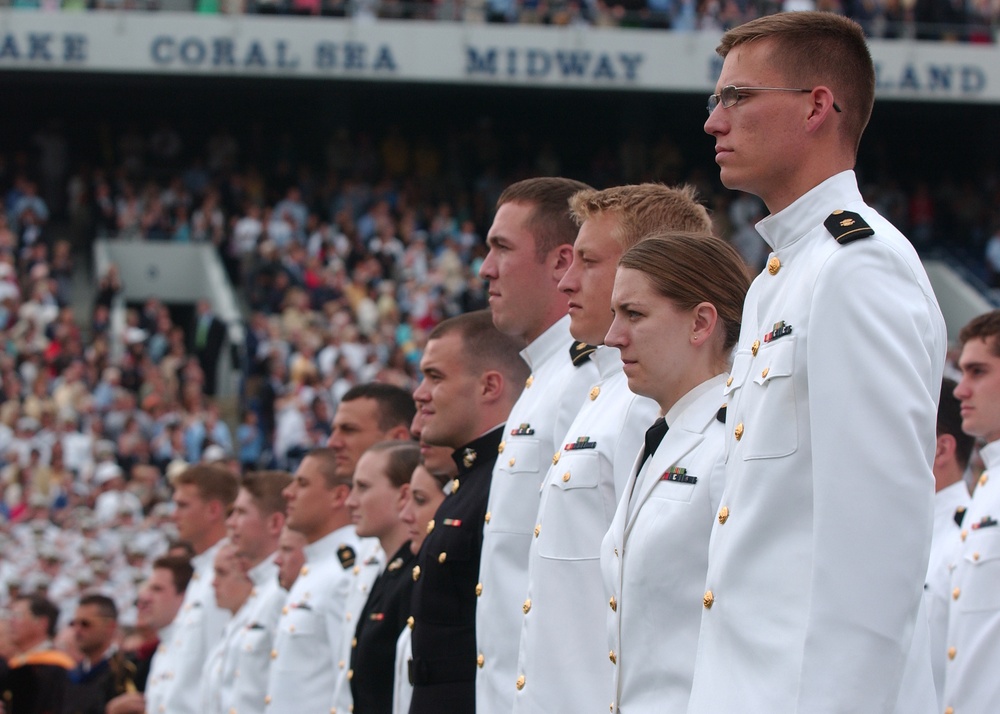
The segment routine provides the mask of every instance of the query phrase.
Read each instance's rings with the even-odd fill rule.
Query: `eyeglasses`
[[[737,87],[733,85],[727,85],[722,88],[719,93],[713,94],[708,97],[707,109],[710,115],[717,106],[721,104],[723,108],[729,108],[735,105],[744,97],[744,93],[755,91],[779,91],[801,93],[808,93],[814,91],[811,89],[768,87]],[[835,101],[832,106],[836,112],[840,113],[841,109]]]

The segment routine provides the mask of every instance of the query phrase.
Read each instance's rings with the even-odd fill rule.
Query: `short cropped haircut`
[[[541,262],[549,252],[561,245],[575,243],[578,227],[570,216],[568,202],[573,194],[591,187],[580,181],[558,177],[542,177],[523,180],[510,185],[501,194],[497,202],[497,208],[507,203],[516,203],[532,206],[533,210],[526,222],[525,228],[531,233],[534,239],[537,259]]]
[[[194,464],[178,474],[174,481],[175,488],[181,485],[195,485],[201,499],[206,502],[214,500],[221,502],[228,510],[232,505],[238,493],[239,485],[238,478],[229,470],[221,465],[213,464]]]
[[[377,443],[368,449],[366,453],[383,453],[387,455],[386,463],[387,467],[386,475],[394,487],[398,489],[409,482],[413,472],[420,463],[420,448],[417,442],[406,440],[391,440]]]
[[[587,220],[608,213],[613,213],[617,218],[617,227],[612,236],[624,251],[651,234],[668,231],[712,233],[712,223],[707,209],[697,201],[697,194],[694,186],[686,185],[673,188],[657,183],[618,186],[599,191],[591,189],[578,192],[572,196],[569,203],[571,214],[577,225],[581,225]]]
[[[114,600],[102,594],[93,593],[84,596],[78,601],[78,606],[95,606],[100,616],[117,621],[118,617],[118,610]]]
[[[976,339],[982,339],[996,356],[1000,356],[1000,308],[978,316],[974,318],[960,330],[959,337],[960,346],[964,347],[967,342]]]
[[[944,377],[942,384],[937,415],[936,434],[940,436],[947,434],[953,436],[956,442],[955,457],[963,472],[968,466],[975,441],[975,436],[965,433],[962,429],[961,402],[954,395],[954,391],[957,386],[957,382]]]
[[[190,558],[174,555],[168,555],[157,558],[153,563],[152,569],[164,569],[170,571],[175,589],[178,594],[183,593],[186,589],[193,575],[194,570]]]
[[[243,476],[240,486],[249,494],[260,513],[265,516],[269,516],[275,513],[284,513],[287,505],[282,492],[292,482],[292,476],[288,472],[275,470],[248,472]]]
[[[744,261],[730,244],[710,234],[672,232],[655,235],[637,244],[624,253],[618,267],[640,271],[645,275],[656,292],[670,300],[681,310],[689,310],[703,302],[711,303],[715,307],[724,330],[724,349],[731,349],[738,341],[744,300],[751,281]]]
[[[33,594],[19,596],[15,601],[23,601],[27,602],[29,611],[33,617],[46,619],[46,633],[48,638],[55,637],[57,622],[61,613],[57,605],[42,595]]]
[[[457,334],[461,338],[463,346],[463,361],[470,374],[481,374],[493,370],[500,372],[509,385],[522,385],[531,372],[519,353],[524,344],[497,330],[494,324],[490,310],[479,310],[447,319],[437,325],[428,336],[428,341],[441,338],[450,334]]]
[[[780,13],[761,17],[734,28],[724,34],[716,51],[724,59],[734,47],[763,40],[774,42],[770,61],[786,78],[789,87],[808,89],[821,85],[829,86],[842,110],[843,136],[852,143],[856,151],[871,115],[875,92],[875,75],[874,66],[862,28],[853,20],[833,13],[805,11]]]
[[[318,464],[328,490],[329,490],[341,485],[349,487],[353,484],[350,476],[346,478],[338,476],[337,457],[337,453],[334,449],[327,447],[317,447],[309,451],[304,458],[315,460]]]
[[[378,425],[381,432],[386,432],[398,426],[402,426],[408,429],[416,412],[415,404],[411,392],[394,385],[375,382],[353,386],[341,398],[341,403],[363,398],[371,399],[377,403]]]

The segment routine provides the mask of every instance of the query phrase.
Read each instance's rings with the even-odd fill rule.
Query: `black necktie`
[[[646,432],[645,437],[645,442],[642,463],[648,458],[652,457],[667,432],[669,428],[663,417],[659,417]]]

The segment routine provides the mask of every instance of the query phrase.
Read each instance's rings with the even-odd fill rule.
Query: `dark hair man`
[[[568,296],[559,290],[559,282],[571,264],[578,226],[569,213],[569,197],[590,186],[567,178],[546,177],[523,180],[507,187],[498,200],[496,213],[487,237],[489,250],[479,274],[488,284],[489,302],[495,327],[521,344],[521,356],[531,369],[522,394],[510,414],[501,446],[503,457],[496,460],[487,509],[493,518],[485,524],[480,581],[483,591],[477,606],[477,643],[483,662],[477,673],[476,696],[478,714],[508,714],[512,710],[523,602],[527,588],[529,546],[536,523],[539,490],[553,455],[560,450],[562,437],[599,376],[595,365],[589,360],[590,346],[574,341],[569,329]]]
[[[491,476],[503,435],[501,427],[522,389],[529,370],[518,354],[519,342],[498,331],[488,311],[480,311],[445,320],[431,332],[420,364],[423,379],[413,396],[423,417],[421,439],[430,444],[451,447],[459,472],[451,483],[450,494],[438,509],[413,571],[415,584],[412,601],[413,618],[411,679],[414,686],[410,714],[469,713],[476,712],[476,600],[483,590],[476,585]]]

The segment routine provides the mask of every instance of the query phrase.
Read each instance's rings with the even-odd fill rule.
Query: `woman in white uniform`
[[[730,354],[738,339],[743,301],[750,282],[743,260],[729,244],[708,234],[671,233],[650,237],[627,251],[619,262],[612,299],[614,319],[604,343],[620,349],[630,390],[657,401],[663,417],[650,428],[602,547],[602,569],[609,606],[608,628],[615,697],[611,711],[626,714],[684,714],[689,698],[702,611],[709,541],[714,518],[727,518],[718,509],[724,484],[724,401]]]

